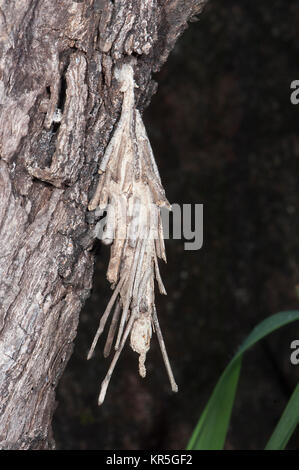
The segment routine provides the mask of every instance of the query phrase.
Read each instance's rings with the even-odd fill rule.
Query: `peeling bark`
[[[128,56],[135,56],[135,80],[139,88],[136,94],[137,107],[142,112],[157,87],[150,75],[161,67],[190,18],[200,12],[205,2],[192,0],[147,1],[135,0],[90,0],[80,1],[0,0],[0,278],[0,449],[44,449],[55,448],[51,433],[51,420],[55,405],[55,387],[71,354],[81,308],[92,287],[95,214],[87,212],[87,206],[97,184],[97,171],[99,160],[103,155],[113,128],[119,118],[122,98],[113,78],[114,67],[124,62]]]

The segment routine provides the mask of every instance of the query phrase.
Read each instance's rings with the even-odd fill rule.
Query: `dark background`
[[[219,376],[241,342],[259,321],[278,311],[299,308],[294,286],[298,283],[298,202],[299,106],[290,104],[290,82],[299,78],[299,2],[290,0],[259,1],[245,0],[211,0],[198,22],[190,24],[162,71],[154,77],[160,86],[144,117],[166,192],[170,203],[204,203],[204,245],[200,251],[184,251],[182,239],[166,241],[168,264],[160,269],[169,296],[157,296],[157,310],[180,392],[172,395],[155,336],[147,360],[148,377],[142,380],[137,374],[137,355],[127,346],[114,373],[104,406],[97,407],[99,387],[109,363],[102,356],[104,340],[99,343],[94,360],[86,362],[86,354],[111,293],[105,277],[110,248],[99,248],[92,296],[82,312],[74,352],[58,388],[54,433],[58,449],[183,449]],[[253,349],[245,356],[226,449],[260,449],[264,447],[299,377],[299,368],[290,364],[290,342],[299,338],[299,323],[295,323],[273,334]],[[289,448],[299,449],[299,433],[290,440]]]

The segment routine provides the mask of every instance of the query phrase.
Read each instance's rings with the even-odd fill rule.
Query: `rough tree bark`
[[[94,215],[87,212],[87,204],[97,184],[97,167],[120,113],[121,95],[113,79],[113,68],[130,56],[136,56],[135,79],[139,87],[136,93],[138,108],[142,111],[157,88],[151,73],[158,71],[190,19],[202,9],[205,0],[75,0],[0,0],[0,284],[0,449],[47,449],[55,447],[51,432],[51,420],[55,404],[55,388],[71,354],[81,308],[91,289],[93,269]]]

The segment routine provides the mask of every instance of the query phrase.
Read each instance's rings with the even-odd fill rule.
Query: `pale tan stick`
[[[145,273],[139,285],[138,294],[138,302],[137,309],[139,313],[140,301],[141,303],[141,301],[147,286],[148,281],[149,281],[152,274],[152,267],[149,267]]]
[[[125,330],[124,333],[119,349],[116,351],[114,356],[107,373],[101,385],[101,388],[98,400],[98,404],[101,405],[104,401],[107,389],[113,372],[116,364],[124,346],[128,336],[131,330],[136,317],[136,314],[132,314]]]
[[[121,181],[121,170],[124,171],[124,175],[122,183],[122,192],[125,193],[129,192],[130,189],[132,185],[132,182],[134,178],[134,169],[132,164],[130,161],[125,163],[125,168],[126,169],[122,170],[122,166],[118,161],[118,180]],[[126,150],[130,152],[130,149]]]
[[[119,120],[118,125],[117,123],[116,129],[107,147],[104,155],[99,166],[99,173],[101,174],[105,172],[106,170],[107,165],[110,159],[111,155],[117,155],[119,151],[119,149],[121,142],[121,138],[120,138],[123,132],[123,130],[121,120]]]
[[[134,89],[131,89],[131,86],[126,89],[122,90],[124,94],[122,106],[122,110],[121,115],[113,135],[108,145],[99,167],[99,172],[105,172],[109,160],[112,155],[117,155],[121,144],[121,139],[123,132],[128,130],[127,128],[129,124],[132,120],[132,112],[134,108]]]
[[[122,257],[123,249],[125,241],[126,233],[121,228],[121,224],[115,222],[115,234],[114,241],[111,247],[110,252],[110,258],[107,270],[106,277],[110,283],[116,283],[119,276],[120,268]]]
[[[128,283],[127,296],[125,306],[124,306],[122,314],[116,342],[115,347],[116,351],[119,347],[119,346],[124,328],[125,323],[132,298],[132,290],[134,282],[136,272],[136,268],[138,260],[140,255],[141,245],[140,240],[138,240],[138,245],[133,260],[130,277],[129,276]]]
[[[160,293],[164,295],[167,295],[166,289],[165,288],[161,277],[159,268],[158,263],[156,251],[155,250],[154,257],[155,269],[155,273],[157,281],[159,288]]]
[[[116,305],[113,315],[108,334],[104,350],[104,356],[105,358],[109,356],[111,349],[112,344],[117,326],[117,322],[118,322],[121,310],[121,306],[119,301]]]
[[[108,245],[109,245],[114,241],[115,235],[115,225],[116,227],[115,220],[115,216],[116,208],[114,202],[114,198],[111,198],[110,204],[109,208],[107,212],[106,223],[105,228],[104,228],[101,240],[103,244]]]
[[[128,236],[129,244],[130,247],[135,248],[138,241],[138,236],[140,228],[140,198],[136,198],[136,197],[133,198],[131,197],[128,202],[128,206],[127,215],[129,214],[129,217],[127,217],[128,232]],[[138,220],[138,223],[136,223],[136,220]],[[131,220],[129,218],[130,216]],[[137,211],[136,209],[137,206]]]
[[[139,111],[137,109],[136,112],[136,119],[135,123],[136,127],[136,133],[139,137],[139,141],[141,141],[141,143],[140,148],[143,149],[145,144],[148,152],[144,151],[145,156],[150,158],[146,158],[147,162],[151,164],[154,173],[159,184],[162,185],[160,175],[152,150],[146,131]]]
[[[161,257],[166,264],[167,262],[165,248],[164,239],[164,235],[162,221],[161,216],[159,216],[158,221],[158,231],[160,246],[161,253]]]
[[[164,341],[162,333],[160,327],[157,315],[155,305],[153,308],[153,319],[158,339],[160,347],[164,362],[167,372],[171,386],[171,388],[173,392],[177,392],[178,391],[178,387],[175,381],[169,360]]]
[[[135,281],[133,291],[133,297],[136,298],[137,298],[138,285],[138,278],[139,280],[141,276],[141,272],[144,259],[146,244],[145,240],[143,240],[142,243],[141,251],[138,262],[137,266],[136,271]]]
[[[90,349],[88,353],[87,359],[89,360],[92,356],[98,340],[100,336],[104,329],[107,320],[118,295],[124,283],[127,276],[124,275],[118,284],[114,291],[113,295],[112,295],[104,313],[102,317],[101,318],[99,326],[93,341]]]

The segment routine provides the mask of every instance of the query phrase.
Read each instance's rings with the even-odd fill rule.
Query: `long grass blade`
[[[296,428],[299,423],[299,384],[297,384],[289,401],[278,423],[265,448],[265,450],[283,450],[287,444],[289,440]]]
[[[206,406],[203,411],[196,427],[187,446],[187,450],[219,450],[223,449],[229,425],[240,373],[243,353],[264,337],[283,326],[294,321],[299,319],[299,310],[293,311],[280,312],[267,318],[255,327],[243,343],[220,377]]]

